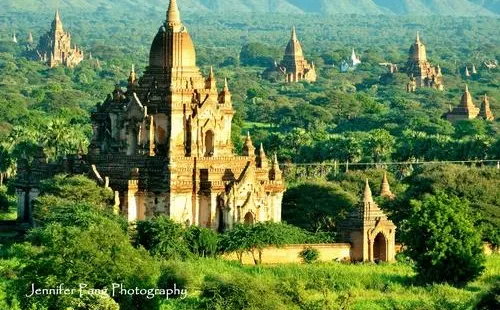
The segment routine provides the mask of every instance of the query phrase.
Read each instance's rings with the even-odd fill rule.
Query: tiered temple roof
[[[67,32],[64,31],[62,22],[58,9],[52,22],[50,31],[43,35],[40,39],[38,45],[35,50],[36,51],[35,58],[48,64],[51,68],[61,64],[67,67],[73,67],[79,64],[84,58],[83,51],[75,45],[71,47],[71,35]]]

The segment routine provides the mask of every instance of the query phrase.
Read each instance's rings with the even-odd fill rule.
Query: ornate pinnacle
[[[170,1],[167,13],[167,18],[166,20],[168,25],[179,25],[181,22],[180,16],[180,12],[178,8],[177,1],[175,0],[170,0]]]
[[[367,177],[365,184],[365,190],[364,188],[363,202],[365,203],[373,203],[373,199],[371,190],[368,179]]]
[[[251,133],[247,132],[247,136],[243,146],[243,155],[246,156],[255,156],[255,148],[251,139],[250,134]]]
[[[273,164],[273,168],[277,169],[275,168],[279,169],[279,164],[277,156],[277,153],[274,153],[272,162]]]
[[[292,27],[291,39],[294,40],[298,40],[297,37],[295,26]]]
[[[266,156],[263,145],[261,142],[259,152],[261,157],[265,157]]]
[[[135,66],[133,63],[131,69],[129,76],[129,83],[133,84],[136,80]]]
[[[394,196],[390,189],[390,185],[388,181],[387,174],[387,172],[384,172],[383,178],[381,186],[381,191],[380,195],[383,197],[393,198]]]

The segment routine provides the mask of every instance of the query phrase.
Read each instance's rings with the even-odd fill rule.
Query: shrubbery
[[[408,248],[408,254],[415,263],[416,270],[420,278],[427,282],[448,282],[455,285],[462,285],[477,278],[484,269],[484,256],[480,234],[471,220],[468,210],[468,203],[454,196],[450,196],[438,191],[434,196],[427,196],[421,201],[412,201],[413,210],[405,225],[407,229],[404,236],[405,244]]]
[[[16,280],[11,287],[13,294],[17,296],[22,309],[65,309],[69,307],[76,309],[117,309],[117,304],[123,309],[157,309],[159,305],[159,298],[150,299],[139,295],[111,295],[112,283],[122,284],[126,288],[149,288],[156,287],[161,265],[143,249],[137,249],[132,246],[127,230],[128,225],[123,218],[112,213],[110,203],[110,191],[99,187],[92,181],[82,176],[71,177],[58,176],[46,181],[42,184],[42,194],[36,201],[34,214],[39,225],[28,233],[24,243],[13,245],[9,255],[22,261],[21,265],[14,270]],[[25,297],[26,292],[30,289],[32,282],[38,288],[53,288],[63,283],[66,288],[78,288],[81,283],[86,284],[89,289],[108,289],[108,296],[104,295],[98,297],[87,295],[56,295]]]
[[[310,264],[315,262],[319,259],[319,255],[320,255],[318,250],[311,247],[305,247],[299,254],[299,255],[302,259],[304,263],[306,263]]]

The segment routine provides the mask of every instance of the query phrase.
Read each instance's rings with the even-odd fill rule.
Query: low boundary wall
[[[328,262],[335,260],[350,260],[350,253],[351,245],[348,243],[333,243],[329,244],[306,244],[288,245],[281,247],[269,247],[264,249],[262,255],[262,264],[300,263],[303,262],[299,254],[305,248],[310,247],[319,251],[319,261]],[[243,264],[255,264],[251,253],[244,253],[242,258]],[[230,260],[238,260],[237,256],[234,252],[230,254],[224,255],[224,258]],[[256,257],[259,254],[255,253]]]

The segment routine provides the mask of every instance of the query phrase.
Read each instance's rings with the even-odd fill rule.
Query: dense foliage
[[[290,188],[285,193],[283,201],[283,219],[290,224],[312,231],[333,231],[337,222],[343,220],[357,201],[357,197],[341,188],[339,185],[325,182],[306,182]]]
[[[320,255],[319,251],[318,250],[311,247],[305,247],[299,254],[300,257],[302,258],[303,262],[310,264],[318,260]]]
[[[158,298],[149,299],[144,296],[112,293],[112,284],[117,283],[129,288],[139,287],[143,288],[155,287],[159,274],[160,265],[143,249],[137,249],[132,246],[127,230],[127,225],[122,218],[112,213],[112,207],[107,203],[111,199],[109,190],[98,187],[94,182],[82,176],[71,177],[60,175],[43,183],[41,189],[41,195],[35,203],[35,217],[39,226],[29,231],[24,242],[13,246],[8,255],[23,262],[15,270],[15,277],[10,290],[15,293],[22,309],[65,309],[69,307],[91,307],[102,309],[117,309],[118,303],[121,309],[158,309]],[[62,283],[68,288],[80,288],[81,284],[88,286],[75,294],[65,295],[35,295],[31,298],[26,298],[27,292],[31,292],[31,286],[47,288],[54,288]],[[93,294],[89,289],[107,290],[105,294]]]
[[[407,221],[407,230],[404,237],[405,244],[408,248],[407,253],[415,261],[417,273],[422,280],[430,282],[447,282],[457,285],[462,285],[478,277],[484,270],[484,260],[483,247],[480,234],[471,220],[467,202],[461,200],[456,197],[447,195],[439,191],[436,195],[426,197],[421,201],[412,201],[413,211]]]

